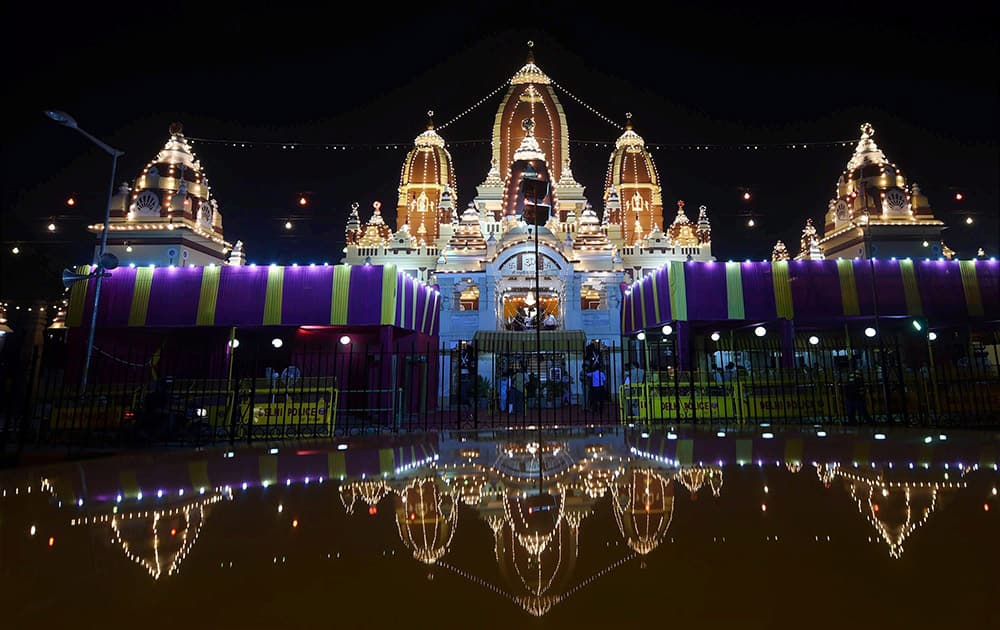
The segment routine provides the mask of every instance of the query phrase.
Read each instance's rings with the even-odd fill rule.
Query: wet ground
[[[1000,435],[993,433],[822,429],[785,432],[764,427],[745,432],[712,430],[444,433],[415,436],[122,456],[0,472],[0,625],[5,628],[176,627],[247,628],[388,627],[579,627],[696,624],[700,627],[999,627],[1000,513]]]

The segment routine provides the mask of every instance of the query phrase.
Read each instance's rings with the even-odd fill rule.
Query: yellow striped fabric
[[[908,315],[913,316],[923,316],[922,300],[915,276],[914,264],[912,260],[904,260],[899,262]]]
[[[196,324],[210,326],[214,324],[219,284],[221,271],[221,267],[217,266],[203,267],[203,269],[196,323]]]
[[[654,308],[654,316],[657,324],[661,323],[661,319],[658,296],[658,275],[663,271],[663,267],[656,269],[652,275],[652,297]]]
[[[263,320],[263,325],[281,325],[282,298],[284,267],[276,266],[268,268],[268,273]]]
[[[976,273],[976,262],[973,260],[959,261],[959,267],[969,315],[974,316],[983,316],[984,313],[981,294]]]
[[[646,283],[644,278],[644,281],[641,281],[638,286],[639,290],[639,306],[641,318],[642,328],[645,329],[649,325],[647,321],[645,310],[645,285]]]
[[[69,306],[67,316],[67,327],[78,327],[82,325],[84,313],[87,289],[90,283],[90,279],[86,281],[79,281],[73,284],[70,293]],[[76,267],[75,272],[79,274],[86,274],[90,273],[90,268],[87,264]]]
[[[346,474],[346,463],[345,454],[342,452],[328,452],[328,473],[330,479],[342,479]]]
[[[668,281],[670,289],[670,299],[672,315],[672,319],[679,321],[687,321],[687,304],[686,287],[684,263],[679,261],[673,261],[669,263],[669,272]]]
[[[745,311],[741,267],[740,263],[732,262],[726,262],[726,269],[727,301],[728,318],[738,320],[745,319]]]
[[[836,260],[842,298],[843,312],[844,316],[853,316],[860,315],[859,301],[853,264],[851,260],[841,260]]]
[[[154,269],[149,267],[140,267],[136,269],[135,280],[130,311],[128,323],[129,326],[143,326],[146,320],[152,280],[153,279]]]
[[[379,455],[380,473],[395,474],[395,456],[394,449],[390,448],[379,449]]]
[[[421,319],[419,328],[420,332],[427,332],[427,317],[432,301],[434,301],[434,295],[428,291],[425,301],[425,303]]]
[[[350,285],[351,267],[347,265],[339,265],[334,268],[333,281],[330,322],[332,324],[347,324],[347,317],[348,296]]]
[[[788,261],[777,261],[772,263],[772,275],[776,306],[777,313],[778,317],[784,318],[790,320],[794,318],[794,312],[790,287],[790,281]]]
[[[383,267],[381,311],[381,323],[384,325],[392,325],[395,321],[395,313],[397,302],[397,274],[396,265],[389,264]]]

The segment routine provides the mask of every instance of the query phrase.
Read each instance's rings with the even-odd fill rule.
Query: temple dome
[[[408,224],[411,233],[418,235],[428,243],[433,243],[439,236],[441,223],[450,223],[452,216],[451,201],[456,195],[457,187],[451,155],[445,147],[445,140],[435,131],[432,110],[429,114],[427,129],[415,138],[413,147],[407,154],[402,168],[397,206],[397,230]]]
[[[605,209],[610,223],[620,225],[626,243],[634,243],[641,235],[650,233],[654,225],[663,225],[663,213],[662,194],[659,175],[652,157],[646,148],[643,138],[634,131],[629,113],[625,130],[617,140],[609,161],[605,184]]]
[[[124,184],[112,202],[112,222],[134,226],[133,229],[154,228],[163,224],[170,229],[184,228],[194,231],[220,245],[229,247],[223,238],[222,216],[208,182],[208,178],[184,134],[181,123],[174,123],[170,126],[168,139],[164,146],[146,166],[131,189]]]

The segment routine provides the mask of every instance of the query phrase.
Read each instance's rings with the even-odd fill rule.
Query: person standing
[[[590,379],[590,390],[589,395],[591,411],[601,414],[603,410],[604,394],[606,382],[606,376],[599,365],[591,372]]]
[[[511,378],[510,388],[508,394],[509,413],[514,414],[519,414],[523,413],[524,392],[525,381],[523,371],[516,368]]]

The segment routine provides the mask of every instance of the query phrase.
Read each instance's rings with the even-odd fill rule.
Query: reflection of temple
[[[195,496],[188,500],[171,501],[159,508],[119,512],[116,505],[111,515],[71,520],[71,525],[110,525],[113,543],[119,546],[128,559],[144,567],[154,580],[177,574],[181,565],[195,545],[207,519],[211,506],[226,498],[232,499],[229,491]]]
[[[856,503],[857,508],[889,547],[889,556],[900,559],[904,550],[904,542],[927,521],[939,506],[954,490],[967,487],[964,481],[948,481],[948,475],[942,480],[912,480],[914,476],[911,472],[908,480],[898,480],[903,476],[884,469],[842,469],[837,464],[817,466],[818,473],[828,488],[829,481],[836,477],[843,478],[845,488]]]
[[[400,538],[416,559],[427,564],[434,564],[446,553],[454,535],[458,519],[458,505],[442,480],[436,476],[412,479],[394,495],[394,501],[397,528]]]
[[[707,484],[709,486],[714,497],[719,497],[723,483],[723,473],[721,467],[690,466],[688,467],[683,467],[676,473],[675,477],[688,491],[692,500],[697,500],[699,490]]]
[[[612,507],[620,531],[631,549],[641,555],[647,555],[659,545],[672,521],[674,509],[674,489],[670,475],[652,468],[631,468],[611,486],[613,497]]]

